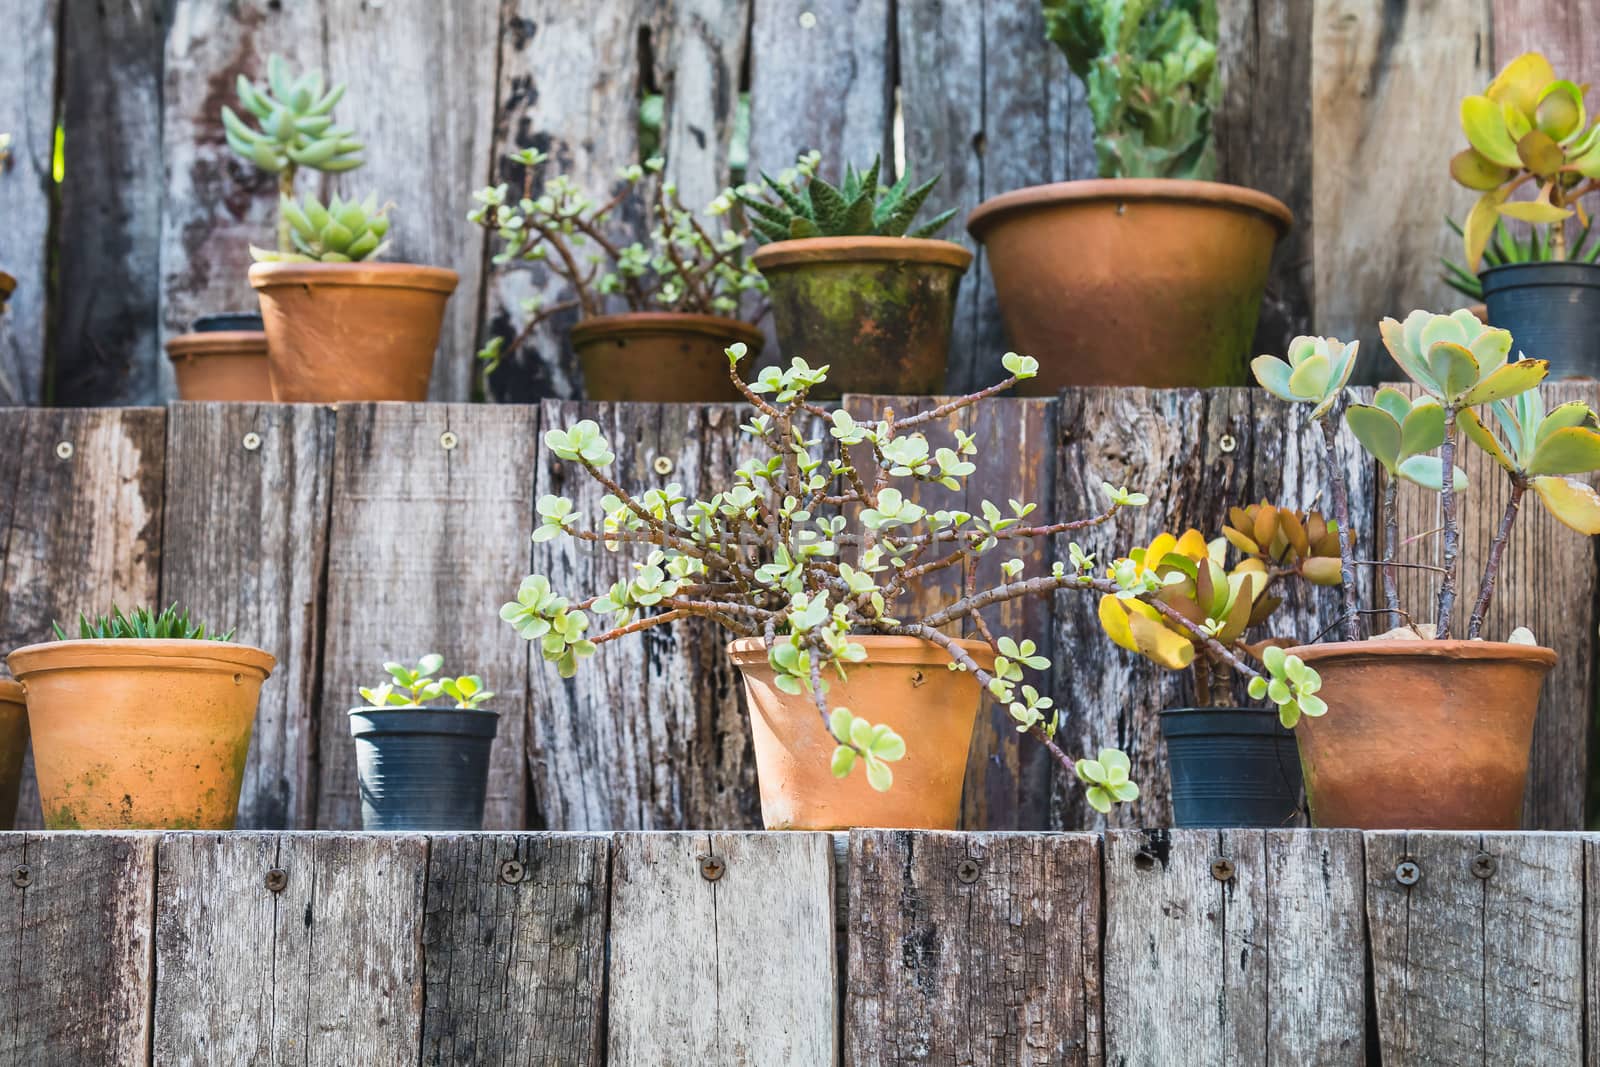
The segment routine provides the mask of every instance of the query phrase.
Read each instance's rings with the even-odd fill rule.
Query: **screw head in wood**
[[[1235,874],[1235,867],[1227,858],[1219,858],[1211,863],[1210,870],[1214,879],[1225,882],[1231,880]]]
[[[500,866],[500,880],[506,884],[514,885],[522,881],[524,874],[524,866],[520,861],[513,859],[502,862]]]
[[[1224,453],[1232,453],[1237,448],[1237,439],[1230,433],[1223,433],[1218,441],[1218,448]]]
[[[725,872],[726,868],[724,861],[715,855],[702,857],[700,861],[700,871],[703,877],[709,881],[719,880]]]
[[[802,29],[813,29],[817,24],[817,16],[812,11],[803,11],[798,18],[798,23]]]
[[[447,430],[441,434],[439,440],[442,448],[448,451],[453,450],[459,445],[459,440],[456,434]]]
[[[242,439],[242,446],[247,451],[256,451],[261,447],[262,439],[258,433],[252,431],[246,433]]]
[[[972,884],[977,881],[981,871],[980,864],[974,859],[968,858],[961,861],[956,868],[956,875],[959,881],[965,884]]]
[[[71,458],[74,453],[74,445],[69,441],[60,441],[55,448],[55,453],[59,459],[66,460]]]
[[[1480,879],[1487,879],[1493,876],[1497,869],[1497,861],[1493,856],[1485,852],[1480,852],[1473,859],[1470,866],[1471,874]]]
[[[32,876],[31,867],[27,864],[20,864],[14,868],[12,875],[12,880],[15,886],[25,888],[32,884]]]
[[[1420,880],[1421,874],[1420,867],[1414,861],[1407,859],[1399,862],[1395,869],[1395,878],[1398,883],[1408,887],[1417,884]]]
[[[652,468],[657,475],[664,476],[671,474],[674,468],[674,464],[672,459],[664,455],[661,455],[654,458],[652,462]]]
[[[267,871],[265,877],[265,888],[274,893],[279,893],[286,888],[288,877],[286,869],[275,867]]]

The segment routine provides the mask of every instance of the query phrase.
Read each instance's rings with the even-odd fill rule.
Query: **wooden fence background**
[[[639,97],[648,90],[665,95],[662,147],[689,203],[703,203],[728,180],[739,91],[750,94],[750,169],[782,167],[804,148],[820,148],[832,166],[894,152],[898,110],[906,163],[915,173],[946,173],[928,208],[970,208],[987,196],[1026,185],[1094,173],[1084,94],[1044,35],[1036,0],[299,0],[0,0],[13,45],[0,51],[0,131],[15,134],[15,161],[0,179],[0,266],[22,280],[0,339],[0,404],[157,404],[175,395],[160,344],[200,313],[251,306],[246,246],[269,235],[274,183],[227,152],[218,116],[238,73],[261,74],[269,52],[326,69],[351,87],[336,113],[368,143],[368,166],[332,184],[344,191],[373,189],[397,201],[394,257],[454,267],[463,276],[446,324],[434,399],[468,400],[478,341],[509,328],[509,310],[544,278],[487,270],[484,237],[464,220],[474,188],[511,176],[501,157],[532,144],[597,192],[639,156]],[[1266,351],[1307,330],[1375,340],[1380,315],[1451,304],[1436,257],[1455,248],[1442,216],[1465,211],[1471,196],[1449,183],[1445,164],[1458,145],[1456,100],[1486,84],[1497,64],[1529,47],[1543,48],[1573,80],[1600,78],[1591,0],[1219,0],[1224,101],[1216,120],[1221,177],[1280,196],[1298,219],[1278,256],[1257,347]],[[963,289],[951,389],[990,380],[1005,345],[982,255]],[[507,364],[490,387],[498,400],[579,396],[575,365],[557,332],[544,334],[528,357]],[[51,175],[56,123],[65,130],[65,172],[59,187]]]
[[[0,834],[0,919],[0,1066],[273,1063],[631,1065],[1100,1065],[1573,1065],[1593,1062],[1600,1009],[1600,839],[1589,835],[1227,830],[1088,834],[780,833],[358,835],[324,834]]]
[[[496,614],[531,568],[577,596],[610,587],[627,561],[564,539],[532,546],[533,504],[544,492],[565,492],[591,513],[598,494],[541,448],[542,429],[593,417],[615,445],[620,483],[638,488],[678,481],[691,495],[726,486],[742,457],[736,405],[606,405],[550,400],[541,405],[171,405],[164,409],[0,408],[0,651],[47,638],[51,620],[118,603],[181,601],[280,657],[263,693],[242,803],[240,828],[343,829],[359,826],[353,748],[345,715],[384,660],[440,651],[453,668],[481,673],[496,692],[502,722],[493,760],[486,829],[748,829],[760,826],[751,745],[738,682],[717,629],[695,622],[672,624],[605,647],[574,680],[562,681]],[[1081,540],[1105,561],[1167,528],[1198,527],[1214,537],[1228,505],[1266,498],[1306,507],[1328,497],[1320,437],[1259,391],[1106,389],[1072,390],[1053,400],[990,399],[930,435],[961,428],[978,439],[981,464],[962,501],[938,486],[923,490],[924,504],[975,509],[982,497],[1037,501],[1044,516],[1077,517],[1099,510],[1101,481],[1143,488],[1152,503]],[[1525,826],[1546,829],[1582,828],[1595,672],[1595,547],[1530,506],[1514,536],[1487,635],[1524,623],[1562,656],[1543,691]],[[990,610],[989,623],[1034,641],[1058,663],[1051,683],[1071,748],[1118,744],[1130,752],[1145,795],[1115,816],[1117,827],[1167,825],[1170,815],[1157,712],[1192,700],[1188,681],[1111,646],[1095,619],[1095,597],[1068,593]],[[1018,735],[997,705],[974,736],[963,822],[970,829],[1084,829],[1102,826],[1074,782],[1058,783],[1040,746]],[[1500,512],[1497,473],[1477,465],[1463,573],[1473,574]],[[1366,554],[1372,554],[1374,472],[1350,440],[1342,457]],[[1277,617],[1276,632],[1308,639],[1324,630],[1335,608],[1329,595],[1295,595]],[[1028,557],[1031,574],[1067,558],[1066,543],[1038,544]],[[1563,382],[1550,399],[1600,401],[1600,385]],[[1415,531],[1437,525],[1420,491],[1404,500]],[[858,396],[845,402],[863,416],[877,401]],[[39,818],[31,796],[23,818]]]

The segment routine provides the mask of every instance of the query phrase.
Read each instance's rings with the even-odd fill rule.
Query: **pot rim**
[[[943,665],[952,661],[942,647],[921,638],[886,635],[852,635],[851,640],[867,647],[870,661],[883,665]],[[741,668],[747,665],[767,665],[767,657],[763,638],[757,637],[741,637],[728,643],[727,650],[735,665]],[[967,639],[953,639],[954,643],[963,649],[985,670],[992,669],[995,653],[986,643]]]
[[[1294,218],[1292,211],[1279,199],[1261,191],[1228,183],[1182,179],[1142,178],[1095,178],[1051,183],[1021,188],[986,199],[971,212],[966,221],[966,229],[976,239],[983,241],[983,231],[993,226],[1002,216],[1031,208],[1067,203],[1113,200],[1184,202],[1227,209],[1254,211],[1275,224],[1280,239],[1291,228]]]
[[[942,239],[874,236],[847,236],[792,239],[763,245],[752,254],[751,260],[756,269],[764,274],[770,271],[832,263],[876,262],[915,263],[949,267],[964,273],[973,261],[973,253],[956,242]]]
[[[482,708],[469,709],[450,706],[382,706],[367,705],[349,708],[348,715],[380,713],[391,713],[412,715],[420,713],[430,713],[469,716],[490,717],[498,718],[500,714],[499,710]]]
[[[448,294],[453,293],[459,282],[459,274],[451,269],[418,264],[373,262],[347,263],[258,262],[249,267],[248,278],[253,288],[258,290],[287,285],[356,286],[428,290]]]
[[[7,295],[15,290],[17,283],[15,276],[0,270],[0,295]]]
[[[7,664],[18,681],[26,681],[27,676],[57,670],[108,668],[141,668],[169,670],[218,671],[240,667],[259,672],[262,680],[270,675],[277,662],[275,656],[261,648],[232,642],[185,639],[71,639],[33,644],[16,649],[7,656]]]
[[[759,346],[765,337],[760,329],[740,319],[699,313],[650,311],[613,314],[587,317],[574,324],[569,333],[575,344],[582,340],[597,340],[608,335],[631,335],[670,332],[696,333],[721,339],[730,335],[752,347]]]
[[[1507,280],[1520,273],[1536,274],[1551,270],[1559,273],[1575,267],[1578,272],[1590,275],[1588,280],[1577,282],[1570,280],[1535,281],[1531,280],[1518,282],[1515,287],[1522,288],[1551,287],[1570,287],[1576,285],[1587,288],[1600,287],[1600,263],[1594,263],[1566,260],[1499,264],[1478,271],[1480,281],[1493,277],[1497,280]]]
[[[226,356],[267,359],[267,343],[264,331],[206,331],[182,334],[172,337],[165,345],[168,359],[175,363],[182,360],[212,356]],[[258,348],[256,352],[239,351],[246,346]]]
[[[21,683],[9,678],[0,678],[0,703],[25,704],[25,693]]]
[[[1467,661],[1528,661],[1550,668],[1556,664],[1559,655],[1552,649],[1545,646],[1475,640],[1452,639],[1448,640],[1385,640],[1345,641],[1288,648],[1287,652],[1309,663],[1330,660],[1383,659],[1387,660],[1416,659]]]

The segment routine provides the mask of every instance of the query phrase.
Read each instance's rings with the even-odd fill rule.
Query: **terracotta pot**
[[[730,643],[729,652],[743,677],[750,712],[764,823],[768,829],[839,830],[862,826],[925,829],[957,829],[963,782],[975,720],[983,697],[975,676],[948,669],[949,656],[935,645],[914,638],[867,636],[852,638],[866,647],[869,660],[850,669],[847,682],[832,681],[828,696],[830,707],[848,707],[873,723],[886,723],[906,739],[907,756],[892,765],[894,783],[886,793],[872,790],[860,765],[841,781],[831,774],[831,757],[836,744],[820,718],[810,695],[793,696],[778,689],[761,639],[747,638]],[[985,670],[992,667],[994,655],[987,645],[963,640],[960,644]]]
[[[0,829],[14,829],[23,764],[29,741],[27,714],[23,689],[20,683],[0,677]]]
[[[28,646],[10,653],[7,663],[26,690],[36,770],[47,829],[233,829],[260,688],[277,661],[264,650],[226,642],[186,640],[68,640]]]
[[[944,392],[948,351],[959,283],[973,256],[958,244],[941,240],[883,237],[834,237],[783,241],[766,245],[755,251],[752,261],[768,282],[778,342],[784,362],[798,355],[814,366],[830,365],[829,380],[811,395],[825,399],[848,393],[919,395]]]
[[[571,329],[571,340],[583,369],[586,398],[593,401],[701,402],[738,401],[741,396],[730,380],[726,348],[738,341],[747,344],[749,353],[741,364],[742,372],[754,363],[765,340],[761,331],[746,322],[718,316],[664,312],[641,312],[593,317],[580,321]]]
[[[167,341],[166,350],[174,368],[180,399],[187,401],[264,402],[273,400],[268,367],[266,334],[260,331],[209,331],[178,335]]]
[[[16,289],[16,279],[10,274],[0,271],[0,312],[2,314],[11,295]]]
[[[1543,678],[1558,658],[1552,649],[1508,643],[1452,640],[1339,642],[1291,649],[1321,674],[1328,714],[1316,719],[1302,719],[1296,730],[1313,824],[1320,827],[1490,830],[1519,829],[1533,730]]]
[[[289,402],[425,401],[445,307],[459,276],[449,269],[398,263],[287,263],[254,263],[248,277],[259,296],[267,338],[274,400]]]
[[[1255,190],[1219,183],[1162,179],[1106,179],[1057,183],[1009,192],[981,203],[968,218],[968,231],[985,245],[1011,347],[1040,360],[1040,373],[1017,391],[1043,397],[1073,385],[1128,385],[1152,387],[1204,387],[1243,384],[1273,249],[1292,222],[1292,212],[1277,199]]]

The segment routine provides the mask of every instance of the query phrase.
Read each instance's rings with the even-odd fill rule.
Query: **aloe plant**
[[[414,668],[397,662],[386,662],[383,666],[390,679],[375,686],[359,688],[359,694],[369,705],[382,708],[420,708],[435,700],[449,697],[457,709],[474,710],[494,696],[493,692],[485,690],[481,677],[472,675],[435,677],[443,667],[443,657],[435,652],[423,656]]]
[[[146,607],[141,607],[126,615],[113,603],[109,614],[89,618],[80,613],[78,629],[80,639],[140,639],[163,640],[169,639],[231,641],[234,634],[233,629],[221,634],[210,632],[205,624],[191,621],[188,610],[180,610],[175,602],[163,611],[155,612]],[[51,625],[58,640],[70,639],[57,621]]]
[[[918,212],[942,175],[913,186],[908,173],[886,188],[879,183],[881,160],[877,158],[863,171],[848,163],[841,184],[836,186],[817,175],[821,154],[812,151],[796,163],[795,176],[783,175],[776,179],[762,172],[768,199],[747,188],[738,191],[738,199],[748,212],[753,231],[759,243],[819,237],[873,236],[925,238],[937,233],[955,216],[955,209],[945,211],[920,226],[913,227]]]

